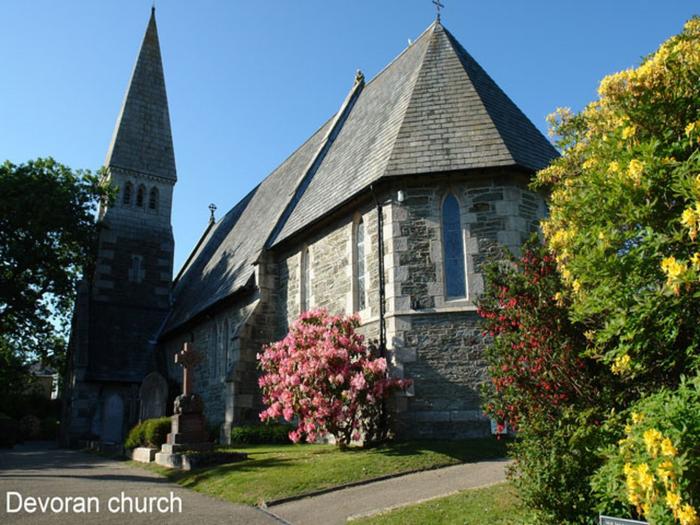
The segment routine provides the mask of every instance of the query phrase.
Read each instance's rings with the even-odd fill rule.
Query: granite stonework
[[[387,269],[387,334],[395,375],[412,379],[413,385],[397,404],[397,433],[412,437],[467,437],[489,433],[489,422],[483,417],[479,397],[479,386],[488,379],[482,356],[485,343],[474,301],[483,290],[482,264],[498,256],[502,246],[517,255],[521,245],[537,227],[539,221],[546,213],[545,202],[542,196],[527,189],[528,178],[520,174],[499,170],[486,173],[470,173],[440,183],[417,177],[405,180],[403,204],[391,204],[391,231]],[[460,205],[467,278],[467,295],[460,299],[446,299],[441,224],[442,201],[449,192],[456,197]]]
[[[264,345],[283,337],[303,308],[326,308],[332,313],[359,313],[361,332],[370,340],[378,338],[380,327],[380,252],[384,262],[386,346],[392,376],[413,379],[413,385],[394,400],[396,430],[400,436],[457,438],[485,434],[489,427],[481,412],[478,387],[486,380],[481,332],[475,304],[484,287],[482,266],[507,248],[515,254],[546,214],[545,198],[527,188],[532,175],[557,156],[557,151],[438,20],[370,82],[358,73],[339,111],[267,177],[218,220],[212,220],[176,278],[172,282],[173,238],[170,224],[173,187],[177,179],[157,33],[152,15],[105,164],[111,181],[121,189],[114,204],[101,210],[102,227],[95,270],[79,289],[70,341],[64,423],[66,439],[97,437],[118,442],[138,419],[162,413],[164,396],[170,403],[182,388],[181,374],[172,357],[191,342],[204,359],[192,369],[192,387],[205,406],[197,421],[177,417],[176,428],[195,425],[227,443],[233,425],[258,421],[261,404],[256,356]],[[449,194],[459,203],[466,290],[464,297],[446,298],[441,208]],[[357,239],[359,223],[364,231],[365,297],[359,297]],[[380,216],[384,244],[378,249]],[[308,282],[301,273],[308,259]],[[178,448],[177,437],[167,447]]]
[[[397,434],[408,437],[471,437],[489,433],[489,421],[482,416],[478,387],[487,379],[482,355],[485,342],[474,302],[483,289],[481,266],[503,247],[517,253],[522,242],[537,228],[538,220],[546,214],[543,197],[527,189],[527,177],[501,170],[495,172],[454,175],[449,182],[425,177],[406,178],[380,194],[383,209],[386,300],[387,349],[393,376],[413,379],[413,386],[395,401]],[[206,350],[206,359],[195,371],[195,389],[205,398],[208,421],[223,422],[222,440],[226,439],[232,425],[253,420],[260,405],[255,380],[255,355],[264,343],[283,337],[292,321],[300,314],[301,297],[301,252],[308,249],[311,284],[310,308],[326,307],[331,313],[352,313],[356,307],[354,235],[360,218],[365,228],[365,265],[367,277],[367,307],[360,312],[361,330],[370,340],[379,337],[379,291],[376,205],[367,198],[350,211],[297,239],[293,246],[261,261],[256,272],[261,291],[212,315],[185,335]],[[468,288],[466,298],[445,300],[441,226],[442,201],[450,191],[460,202]],[[167,343],[173,353],[184,338]],[[395,197],[399,187],[405,193],[402,204]]]
[[[158,367],[156,351],[158,333],[169,312],[174,247],[171,223],[172,193],[177,179],[161,58],[154,14],[152,14],[114,131],[105,162],[106,180],[118,190],[115,201],[109,205],[101,203],[99,211],[100,226],[95,267],[86,272],[78,292],[68,349],[68,372],[64,383],[61,437],[64,444],[72,445],[83,439],[96,439],[106,442],[121,442],[129,428],[139,421],[141,399],[138,395],[142,380]]]

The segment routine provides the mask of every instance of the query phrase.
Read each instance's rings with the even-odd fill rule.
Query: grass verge
[[[402,508],[369,517],[351,521],[351,525],[422,525],[428,523],[482,525],[518,525],[524,522],[526,517],[526,511],[519,500],[513,487],[508,482],[489,487],[464,491],[457,494]]]
[[[388,444],[377,448],[340,450],[332,445],[249,445],[221,450],[233,450],[249,454],[246,461],[186,472],[171,470],[151,465],[145,467],[158,472],[185,487],[233,502],[251,504],[298,495],[339,485],[389,475],[493,458],[505,457],[505,443],[492,438],[459,441],[418,441]]]

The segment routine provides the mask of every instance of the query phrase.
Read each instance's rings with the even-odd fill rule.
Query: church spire
[[[152,8],[149,22],[121,109],[119,114],[105,162],[106,167],[117,168],[148,175],[154,175],[174,182],[176,178],[176,171],[164,77],[154,9]]]

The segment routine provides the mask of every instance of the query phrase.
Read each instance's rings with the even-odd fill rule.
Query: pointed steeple
[[[166,91],[159,43],[155,18],[155,9],[151,8],[151,15],[141,47],[119,115],[105,162],[106,166],[159,177],[173,181],[177,179]]]

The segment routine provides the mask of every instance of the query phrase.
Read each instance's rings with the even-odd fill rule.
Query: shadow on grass
[[[504,439],[499,440],[493,437],[449,441],[419,440],[415,441],[397,442],[384,445],[380,445],[373,449],[377,453],[388,456],[410,456],[430,452],[446,455],[461,462],[468,463],[486,460],[507,458],[507,445],[512,440]]]
[[[204,481],[214,478],[225,478],[234,473],[238,473],[258,471],[271,468],[282,468],[293,467],[298,458],[265,458],[267,459],[249,460],[241,462],[221,465],[213,467],[205,467],[190,471],[171,470],[166,473],[167,477],[185,487],[190,487],[195,486]]]

